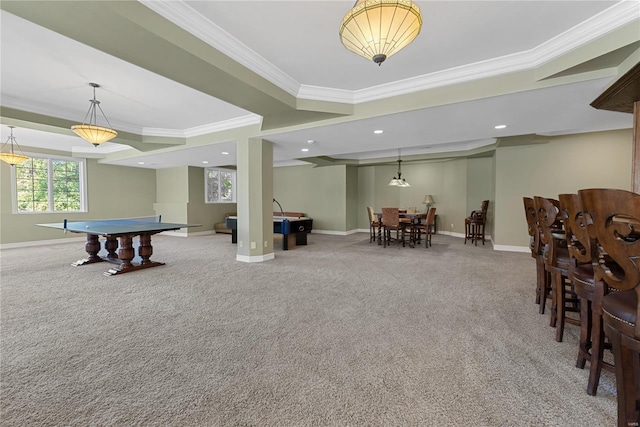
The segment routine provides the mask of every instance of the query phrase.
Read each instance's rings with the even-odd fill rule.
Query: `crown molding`
[[[194,127],[182,130],[176,129],[142,127],[132,126],[112,119],[114,125],[113,127],[117,130],[145,136],[166,137],[173,137],[180,138],[191,137],[262,123],[262,117],[255,114],[250,114],[238,117],[222,121]],[[3,96],[2,100],[3,106],[17,110],[26,111],[53,117],[59,117],[68,120],[73,120],[74,112],[64,109],[59,106],[45,106],[24,101],[11,96]]]
[[[627,24],[640,20],[640,2],[633,0],[624,0],[553,38],[528,51],[520,52],[504,56],[360,90],[354,91],[300,84],[295,80],[182,1],[138,0],[145,6],[189,32],[294,96],[303,99],[356,104],[484,78],[534,68]],[[155,128],[142,128],[119,122],[112,123],[117,130],[148,136],[173,137],[191,137],[261,123],[262,118],[255,114],[182,130]],[[10,108],[73,120],[77,113],[54,106],[35,105],[10,96],[3,96],[2,104]]]
[[[185,138],[185,131],[177,129],[155,128],[143,127],[142,130],[141,135],[145,136],[154,137],[164,137],[181,138]]]
[[[319,101],[325,101],[343,103],[349,103],[353,104],[356,103],[355,91],[315,86],[302,84],[300,87],[296,96],[298,98]]]
[[[142,4],[195,36],[226,55],[279,87],[295,97],[301,85],[295,80],[237,39],[182,1],[137,0]]]
[[[636,0],[623,0],[611,7],[573,27],[561,34],[543,43],[530,51],[532,59],[533,66],[539,66],[557,57],[594,40],[616,29],[635,21],[640,20],[640,3]]]
[[[618,28],[640,19],[640,1],[624,0],[557,36],[530,50],[448,69],[432,73],[351,92],[314,86],[301,85],[299,96],[315,100],[329,100],[340,102],[362,103],[434,88],[535,68],[582,45],[586,44]]]
[[[407,163],[411,161],[410,157],[428,154],[435,154],[460,151],[469,151],[495,144],[497,140],[496,138],[487,138],[485,139],[448,143],[432,144],[429,149],[424,149],[418,154],[410,154],[411,148],[405,150],[408,151],[406,158]]]
[[[633,0],[624,0],[553,38],[530,50],[494,58],[394,82],[354,91],[301,84],[182,1],[138,0],[144,5],[273,83],[292,95],[302,99],[356,104],[469,81],[534,68],[624,25],[640,19],[640,2]]]
[[[227,130],[239,128],[241,127],[254,125],[262,123],[262,116],[254,114],[247,115],[222,121],[218,122],[186,129],[184,133],[186,137],[192,137]]]
[[[142,135],[147,136],[188,138],[231,129],[258,124],[262,123],[262,117],[254,114],[247,115],[209,124],[194,127],[183,130],[156,128],[143,128]]]
[[[66,109],[59,105],[46,105],[35,102],[31,102],[11,96],[6,95],[2,97],[2,105],[9,108],[63,119],[80,123],[85,113],[80,114],[69,109]],[[115,130],[138,134],[142,134],[142,128],[114,120],[110,120],[112,126]]]
[[[79,154],[77,155],[95,154],[98,158],[108,154],[133,149],[129,145],[110,142],[112,143],[108,143],[102,144],[96,147],[86,145],[72,147],[72,152],[74,155]]]

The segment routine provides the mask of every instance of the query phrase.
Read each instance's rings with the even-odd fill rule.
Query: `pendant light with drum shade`
[[[96,88],[101,86],[93,82],[88,84],[93,88],[93,99],[89,100],[90,106],[88,111],[82,124],[72,126],[71,129],[78,135],[95,146],[97,146],[114,138],[117,136],[117,132],[113,130],[100,105],[100,101],[96,100]],[[98,126],[97,121],[97,110],[99,109],[104,119],[109,127]]]

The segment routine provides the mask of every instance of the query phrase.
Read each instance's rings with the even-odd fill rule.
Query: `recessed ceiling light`
[[[310,139],[311,140],[307,140],[308,145],[309,144],[311,144],[315,143],[315,141]]]
[[[307,148],[302,148],[301,151],[303,152],[307,152],[310,150]]]
[[[507,127],[506,125],[499,125],[495,126],[495,129],[503,129]]]
[[[223,151],[222,154],[224,155],[228,155],[229,153],[230,152]]]
[[[205,160],[206,161],[202,161],[203,164],[208,164],[209,162]]]
[[[382,130],[374,130],[374,134],[381,134],[385,131]]]
[[[145,163],[141,161],[137,163],[140,165],[144,165]]]

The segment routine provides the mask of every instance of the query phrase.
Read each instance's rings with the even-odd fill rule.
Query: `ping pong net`
[[[84,221],[90,223],[106,223],[115,225],[119,224],[122,225],[126,224],[145,223],[161,223],[162,215],[155,215],[153,216],[136,217],[113,219],[103,220],[97,219]],[[72,222],[64,219],[63,223],[63,227],[66,233],[68,222]]]

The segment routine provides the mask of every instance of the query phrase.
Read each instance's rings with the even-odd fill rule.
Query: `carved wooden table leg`
[[[150,258],[153,253],[153,248],[151,244],[151,235],[154,233],[140,233],[140,244],[138,248],[138,254],[141,258],[140,264],[133,264],[132,261],[136,255],[133,246],[133,240],[134,234],[127,234],[119,237],[120,243],[120,248],[118,251],[118,256],[120,264],[119,267],[111,269],[103,274],[109,276],[125,273],[142,269],[164,265],[164,263],[150,260]]]
[[[135,254],[132,244],[132,236],[127,234],[120,236],[120,248],[118,252],[118,257],[122,263],[120,269],[123,270],[132,268],[133,266],[131,262],[134,258]]]
[[[81,259],[73,263],[70,265],[77,266],[104,261],[98,256],[98,254],[101,248],[98,235],[91,234],[87,234],[87,241],[85,245],[85,249],[89,256],[85,259]]]
[[[105,243],[105,249],[108,251],[107,258],[116,259],[118,259],[117,248],[118,250],[118,241],[116,237],[111,236],[107,236],[107,239]]]
[[[140,245],[138,249],[138,254],[141,258],[141,265],[146,265],[151,263],[150,257],[153,253],[153,249],[151,243],[151,234],[140,234]]]

